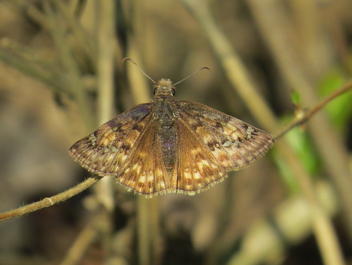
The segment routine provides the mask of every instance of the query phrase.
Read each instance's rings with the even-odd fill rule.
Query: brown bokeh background
[[[71,159],[67,151],[73,143],[119,113],[139,103],[151,101],[152,83],[131,63],[121,61],[125,57],[132,57],[153,80],[168,78],[176,82],[203,66],[208,66],[210,71],[203,70],[177,86],[176,99],[196,101],[237,117],[275,135],[306,108],[313,108],[324,97],[348,82],[351,76],[352,2],[348,0],[286,1],[253,0],[243,1],[217,0],[150,1],[30,0],[0,1],[0,212],[4,212],[65,191],[90,176]],[[4,221],[0,225],[0,264],[184,264],[228,264],[237,265],[268,264],[303,265],[327,264],[331,265],[352,264],[352,201],[351,158],[351,95],[347,93],[337,98],[303,126],[295,128],[279,140],[274,148],[264,157],[245,170],[229,173],[229,177],[209,190],[195,196],[173,194],[147,199],[129,192],[112,180],[95,184],[93,188],[66,201],[24,216]]]

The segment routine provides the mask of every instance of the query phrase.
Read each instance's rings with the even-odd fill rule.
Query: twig
[[[47,197],[42,200],[10,211],[0,214],[0,222],[9,219],[17,217],[36,211],[53,205],[66,200],[80,193],[88,188],[98,181],[101,177],[96,176],[92,176],[76,186],[68,190],[51,197]]]
[[[349,82],[346,84],[341,88],[335,91],[326,98],[319,103],[314,107],[309,110],[300,112],[283,130],[273,137],[276,139],[278,139],[281,137],[296,126],[301,125],[307,121],[317,112],[332,100],[346,92],[352,89],[352,82]]]

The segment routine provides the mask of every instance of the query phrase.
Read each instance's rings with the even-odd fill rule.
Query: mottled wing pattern
[[[190,129],[183,120],[176,120],[174,125],[177,129],[177,146],[175,160],[176,158],[175,169],[174,167],[171,183],[172,191],[180,193],[185,193],[191,195],[205,190],[222,180],[226,177],[226,171],[217,161],[213,155],[202,142],[201,139],[193,134]]]
[[[173,113],[175,119],[170,120],[170,125],[161,126],[162,122],[166,124],[169,122],[167,114],[166,116],[153,120],[153,104],[141,104],[121,114],[114,119],[104,124],[91,134],[75,143],[70,149],[70,155],[85,168],[92,172],[101,176],[114,176],[119,183],[136,192],[150,197],[154,194],[173,192],[192,194],[202,191],[223,180],[227,175],[227,171],[238,170],[248,166],[255,160],[264,155],[273,144],[274,140],[268,133],[247,124],[240,120],[198,103],[184,101],[174,102],[178,112]]]
[[[160,194],[171,192],[170,187],[170,180],[163,161],[160,143],[158,139],[158,129],[160,125],[157,121],[152,121],[143,135],[138,145],[131,156],[132,157],[125,169],[117,178],[117,182],[133,190],[138,193],[146,195],[150,197],[154,194]]]
[[[263,156],[273,144],[274,140],[271,135],[238,119],[196,102],[181,101],[176,103],[180,111],[181,120],[187,124],[192,132],[202,141],[202,145],[207,147],[220,165],[227,171],[238,170],[248,166],[257,159]]]
[[[104,124],[91,134],[75,143],[69,150],[70,155],[85,168],[91,172],[103,176],[117,176],[128,165],[128,161],[132,158],[131,154],[140,141],[146,129],[151,116],[152,106],[151,104],[141,104],[119,115],[115,118]]]

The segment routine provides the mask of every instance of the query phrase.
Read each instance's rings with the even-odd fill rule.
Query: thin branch
[[[42,200],[10,211],[0,214],[0,222],[9,219],[17,217],[36,211],[44,208],[49,207],[62,201],[64,201],[80,193],[88,188],[98,181],[101,177],[96,176],[92,176],[76,186],[68,190],[51,197],[47,197]]]
[[[311,117],[332,100],[346,92],[352,89],[352,82],[349,82],[346,84],[341,88],[335,91],[330,95],[319,103],[314,107],[306,111],[303,111],[298,114],[285,128],[274,137],[277,140],[289,131],[295,127],[303,124],[308,121]]]

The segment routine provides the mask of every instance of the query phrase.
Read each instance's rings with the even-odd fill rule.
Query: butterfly
[[[138,105],[124,112],[102,125],[94,132],[73,144],[69,151],[70,155],[83,167],[89,171],[100,176],[110,176],[115,177],[117,182],[121,184],[131,191],[151,197],[158,194],[175,193],[182,193],[193,195],[207,189],[217,183],[223,181],[229,171],[239,170],[247,167],[257,159],[263,156],[273,144],[274,140],[271,135],[236,118],[199,103],[188,101],[178,101],[174,99],[175,87],[169,79],[162,79],[154,85],[154,100],[150,103]]]

